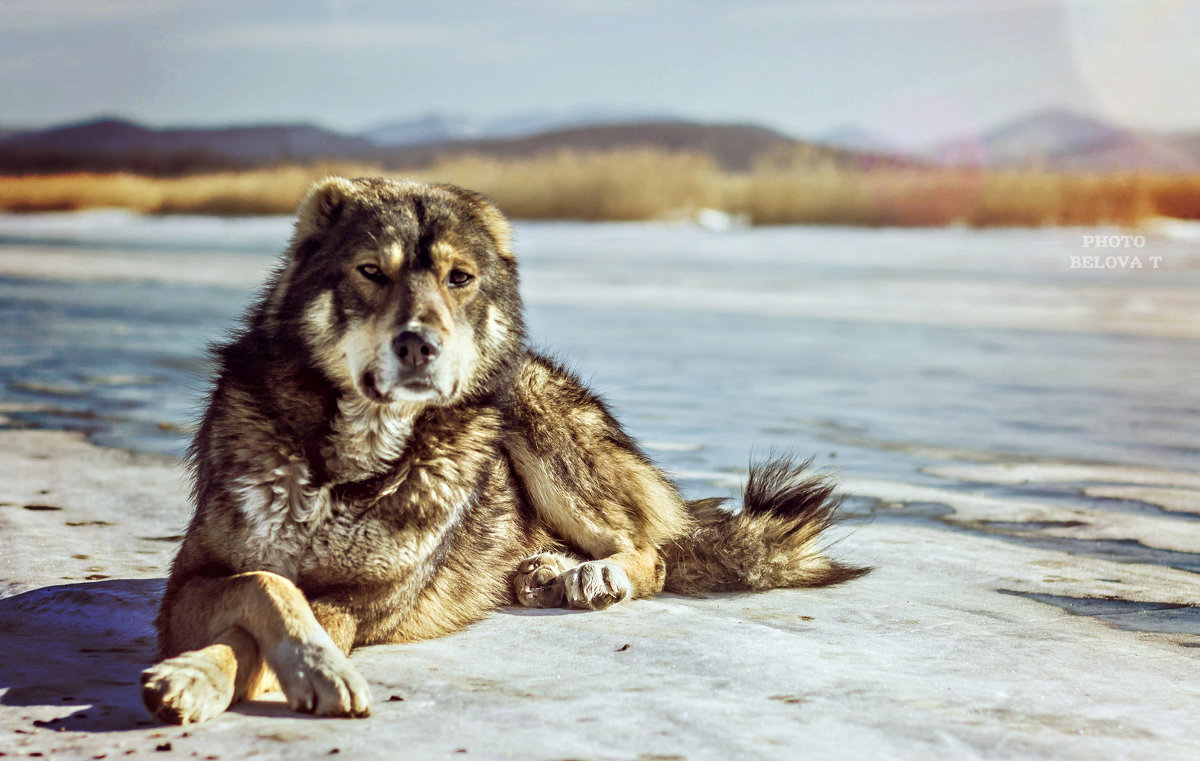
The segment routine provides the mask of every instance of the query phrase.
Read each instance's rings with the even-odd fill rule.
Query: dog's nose
[[[393,349],[403,368],[411,371],[422,367],[437,357],[441,348],[441,341],[433,332],[405,330],[396,337],[393,342]]]

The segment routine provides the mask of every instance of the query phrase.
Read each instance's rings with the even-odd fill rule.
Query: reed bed
[[[360,176],[377,174],[460,184],[488,193],[511,217],[526,219],[634,220],[685,218],[706,207],[742,216],[754,225],[829,224],[865,226],[1034,226],[1107,224],[1133,226],[1155,216],[1200,219],[1200,176],[1145,173],[1084,174],[1037,170],[986,171],[975,169],[841,167],[829,164],[764,161],[748,172],[724,172],[707,156],[646,150],[625,150],[602,153],[565,152],[518,160],[462,155],[430,167],[401,172],[354,164],[326,164],[160,178],[126,174],[82,174],[0,176],[0,210],[14,212],[57,211],[104,207],[121,207],[152,214],[258,215],[291,213],[311,181],[329,174]]]

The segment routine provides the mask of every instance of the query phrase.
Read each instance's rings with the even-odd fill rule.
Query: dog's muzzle
[[[361,376],[361,388],[367,397],[378,403],[388,403],[400,401],[429,401],[446,396],[447,391],[439,381],[444,369],[437,360],[443,355],[443,341],[434,331],[421,327],[402,330],[391,342],[391,358],[373,363]]]

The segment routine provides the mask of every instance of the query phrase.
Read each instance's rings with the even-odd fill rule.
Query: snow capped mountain
[[[527,112],[491,119],[480,119],[458,114],[429,114],[411,119],[381,124],[364,131],[361,136],[381,147],[396,147],[462,140],[483,140],[517,138],[583,126],[602,126],[626,123],[679,121],[676,116],[641,111],[593,108],[564,112]]]

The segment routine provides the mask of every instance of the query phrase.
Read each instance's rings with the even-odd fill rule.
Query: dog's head
[[[299,208],[289,255],[268,299],[268,313],[277,324],[287,325],[325,375],[341,390],[380,404],[401,402],[447,405],[465,397],[490,391],[520,351],[523,329],[515,258],[510,250],[510,226],[495,206],[481,195],[458,187],[372,179],[329,178],[314,185]]]

